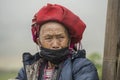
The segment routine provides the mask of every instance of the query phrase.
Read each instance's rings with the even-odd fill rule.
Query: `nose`
[[[55,50],[60,49],[60,45],[58,40],[56,39],[55,38],[52,42],[51,46],[53,50]]]

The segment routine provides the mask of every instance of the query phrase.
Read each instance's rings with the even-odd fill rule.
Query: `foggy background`
[[[33,54],[37,52],[37,47],[35,43],[34,44],[32,40],[31,29],[31,23],[33,16],[40,8],[48,3],[53,3],[60,4],[64,6],[69,9],[77,15],[85,22],[87,26],[83,36],[82,43],[83,48],[86,49],[87,54],[95,52],[97,52],[102,55],[104,50],[104,43],[106,20],[107,4],[107,0],[0,0],[0,69],[17,69],[21,67],[22,67],[22,54],[25,52],[29,52]]]

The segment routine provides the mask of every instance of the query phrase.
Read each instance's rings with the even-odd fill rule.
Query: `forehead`
[[[55,34],[66,33],[66,29],[65,28],[62,24],[55,22],[48,22],[42,25],[40,30],[40,34]]]

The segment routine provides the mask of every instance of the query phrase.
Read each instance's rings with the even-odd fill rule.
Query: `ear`
[[[41,44],[40,40],[41,39],[37,38],[37,43],[40,47]]]

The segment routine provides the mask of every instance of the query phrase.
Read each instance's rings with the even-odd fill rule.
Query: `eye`
[[[43,40],[50,41],[54,38],[51,36],[47,36],[44,38],[45,39]]]
[[[61,39],[65,37],[63,36],[58,37]]]
[[[58,38],[57,39],[61,42],[65,37],[61,35],[56,37]]]
[[[44,39],[51,39],[51,37],[47,37]]]

